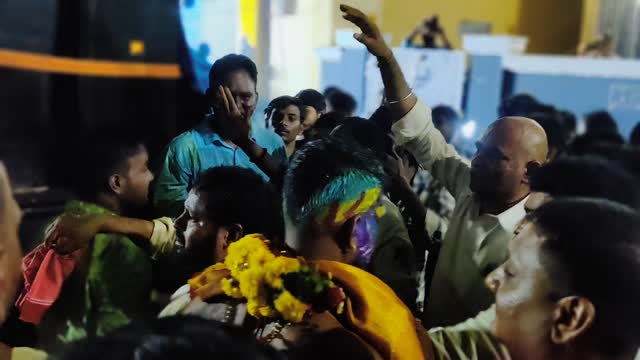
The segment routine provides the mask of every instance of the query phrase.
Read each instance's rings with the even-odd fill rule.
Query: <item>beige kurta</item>
[[[428,327],[454,325],[476,315],[480,311],[488,308],[493,302],[493,297],[484,284],[484,277],[507,259],[507,245],[517,224],[525,215],[524,200],[499,215],[479,214],[479,203],[469,188],[470,178],[470,164],[459,155],[454,148],[446,142],[431,120],[431,110],[419,101],[413,109],[392,127],[396,144],[405,146],[416,158],[456,199],[456,205],[440,253],[431,286],[430,295],[426,302],[426,317]]]

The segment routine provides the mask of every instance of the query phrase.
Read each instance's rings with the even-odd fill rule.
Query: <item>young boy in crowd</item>
[[[23,271],[25,286],[17,305],[21,312],[21,319],[38,325],[39,348],[53,350],[67,343],[86,337],[104,335],[134,319],[146,317],[149,306],[152,275],[150,258],[145,250],[134,242],[132,238],[117,233],[102,233],[94,236],[89,243],[70,254],[60,255],[55,253],[43,243],[23,259]],[[71,187],[77,199],[67,202],[64,213],[71,216],[96,215],[135,215],[148,204],[148,192],[153,176],[148,167],[148,155],[145,147],[141,141],[122,132],[104,133],[91,137],[80,149],[78,159],[73,163],[78,169],[71,178]]]

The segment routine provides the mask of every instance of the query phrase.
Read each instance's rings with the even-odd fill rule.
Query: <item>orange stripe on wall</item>
[[[181,75],[180,67],[176,64],[169,64],[134,62],[125,62],[70,58],[4,49],[0,49],[0,67],[6,67],[15,69],[40,72],[64,74],[84,76],[105,77],[121,77],[144,78],[167,79],[179,79]]]

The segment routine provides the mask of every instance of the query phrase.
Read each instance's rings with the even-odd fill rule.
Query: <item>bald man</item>
[[[386,103],[395,121],[392,128],[397,145],[402,145],[412,153],[425,169],[429,171],[435,179],[442,183],[457,200],[448,230],[445,236],[431,284],[429,298],[425,300],[425,327],[454,325],[473,316],[493,303],[493,296],[484,284],[484,278],[507,259],[507,245],[516,226],[525,215],[524,205],[530,192],[529,177],[547,158],[547,140],[544,130],[533,120],[520,117],[510,117],[499,119],[488,128],[478,143],[478,150],[470,164],[461,158],[454,148],[448,144],[432,122],[430,109],[419,101],[411,91],[392,52],[385,42],[375,23],[357,9],[342,4],[343,17],[358,26],[362,32],[353,36],[366,46],[370,53],[377,58],[385,88]]]

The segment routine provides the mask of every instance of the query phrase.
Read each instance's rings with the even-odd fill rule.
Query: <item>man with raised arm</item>
[[[377,26],[360,11],[342,4],[343,17],[358,26],[363,33],[353,35],[377,59],[384,85],[385,102],[393,117],[394,123],[392,128],[396,144],[406,147],[432,176],[444,185],[456,199],[456,206],[438,259],[429,297],[426,301],[425,320],[429,327],[455,324],[475,315],[493,302],[492,294],[484,285],[484,277],[505,261],[508,251],[507,244],[517,224],[525,215],[524,204],[530,192],[529,177],[547,158],[547,140],[544,130],[533,120],[521,117],[507,117],[496,120],[486,131],[478,143],[478,150],[470,164],[462,159],[453,147],[446,142],[431,120],[431,110],[412,93],[391,50],[385,42]]]

